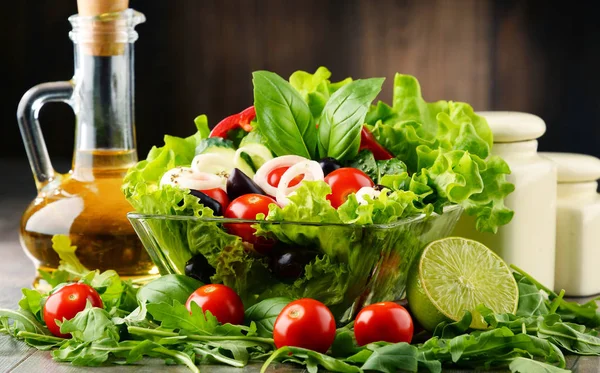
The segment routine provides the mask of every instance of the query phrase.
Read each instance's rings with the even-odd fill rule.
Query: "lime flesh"
[[[413,315],[425,329],[432,331],[440,322],[449,320],[458,321],[463,317],[465,310],[471,311],[473,317],[471,328],[482,329],[488,326],[476,309],[481,303],[496,313],[514,313],[518,304],[518,286],[507,264],[491,250],[479,242],[459,237],[449,237],[430,243],[424,250],[419,260],[412,269],[407,284],[407,299]]]

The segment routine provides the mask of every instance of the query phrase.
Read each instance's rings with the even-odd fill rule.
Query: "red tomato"
[[[229,199],[227,194],[223,189],[219,188],[212,188],[214,189],[202,190],[200,191],[205,194],[209,197],[217,201],[221,206],[223,210],[224,211],[227,207],[229,204]]]
[[[79,312],[85,309],[88,299],[93,307],[103,308],[103,303],[97,291],[87,284],[79,283],[72,283],[64,286],[57,290],[48,297],[43,308],[43,318],[48,328],[53,335],[64,338],[70,338],[71,334],[61,334],[59,326],[54,322],[57,320],[62,321],[72,319]]]
[[[232,218],[247,219],[251,220],[255,219],[257,214],[262,213],[267,215],[269,211],[268,206],[272,203],[277,203],[274,199],[268,196],[257,194],[246,194],[234,199],[229,205],[225,211],[224,218]],[[274,246],[274,241],[268,239],[264,237],[254,236],[255,230],[250,223],[229,223],[224,225],[225,229],[230,233],[241,237],[243,241],[253,244],[255,250],[262,254],[266,253]]]
[[[278,186],[282,176],[290,167],[283,167],[277,168],[271,171],[267,176],[267,181],[271,186],[276,187]],[[303,179],[305,175],[299,175],[292,179],[287,187],[292,187],[298,185]]]
[[[373,181],[362,171],[354,168],[346,167],[344,168],[340,168],[330,173],[325,177],[324,181],[331,187],[332,191],[327,197],[333,207],[337,208],[345,202],[349,194],[356,192],[363,187],[373,187],[374,185]]]
[[[291,302],[285,307],[278,316],[274,324],[273,336],[276,347],[280,348],[284,346],[292,346],[304,348],[324,353],[330,348],[335,338],[336,328],[334,317],[330,310],[322,303],[313,299],[305,298]]]
[[[392,343],[403,342],[411,343],[414,328],[412,319],[408,311],[401,305],[391,302],[381,302],[363,308],[358,314],[355,320],[354,329],[357,343],[362,346],[374,342],[383,341]]]
[[[244,320],[244,307],[240,298],[234,290],[227,286],[219,284],[209,284],[201,287],[191,294],[186,303],[186,307],[191,313],[191,302],[195,302],[204,312],[209,311],[215,316],[220,323],[242,324]]]

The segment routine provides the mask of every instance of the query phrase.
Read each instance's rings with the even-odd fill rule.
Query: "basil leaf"
[[[360,132],[371,103],[380,92],[384,79],[380,78],[357,80],[345,85],[334,93],[324,107],[319,124],[319,155],[331,157],[341,160],[352,159],[358,152],[360,144]]]
[[[293,154],[309,158],[317,158],[317,130],[310,109],[298,92],[285,80],[275,73],[264,71],[253,72],[254,96],[254,104],[256,111],[260,133],[266,138],[269,148],[278,156]]]
[[[273,326],[276,319],[283,308],[292,301],[290,299],[282,297],[266,299],[248,308],[245,313],[245,317],[247,321],[254,321],[256,325],[258,335],[264,337],[272,337],[273,333]]]
[[[173,300],[176,300],[180,303],[184,304],[192,292],[204,284],[195,279],[184,275],[174,274],[170,274],[168,275],[162,276],[152,281],[141,288],[137,294],[137,299],[142,303],[146,302],[151,303],[163,303],[172,304]]]

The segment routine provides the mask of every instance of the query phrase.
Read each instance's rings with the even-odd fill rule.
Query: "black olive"
[[[292,249],[282,249],[275,251],[275,252],[271,259],[271,270],[275,276],[283,280],[295,280],[303,275],[305,266],[316,256],[316,252],[311,251],[302,247]]]
[[[200,191],[194,190],[190,190],[190,194],[198,198],[203,205],[213,210],[215,215],[218,216],[222,216],[223,214],[223,208],[219,202]]]
[[[201,254],[197,254],[188,261],[185,266],[185,275],[196,279],[200,281],[205,284],[211,283],[210,279],[216,272],[215,268],[210,265],[205,257]]]
[[[391,188],[385,186],[380,184],[377,184],[373,186],[373,189],[377,191],[381,191],[385,188],[389,189],[388,190],[387,194],[390,195],[391,193]]]
[[[330,173],[340,168],[341,168],[341,164],[334,158],[330,157],[325,157],[327,158],[323,158],[318,162],[321,167],[325,176],[326,176]]]
[[[232,200],[242,195],[249,194],[254,194],[267,195],[255,182],[239,169],[234,168],[227,180],[226,188],[229,199]]]

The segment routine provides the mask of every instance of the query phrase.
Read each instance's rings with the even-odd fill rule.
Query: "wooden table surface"
[[[17,308],[17,303],[21,296],[21,288],[30,286],[35,275],[34,267],[21,248],[18,239],[18,226],[21,215],[27,205],[35,197],[35,192],[27,164],[21,161],[13,162],[0,161],[0,169],[7,171],[4,175],[13,175],[0,182],[0,308]],[[162,360],[146,359],[136,365],[124,366],[114,365],[97,368],[76,367],[69,364],[53,362],[48,351],[38,351],[4,334],[0,334],[0,372],[22,373],[41,372],[57,373],[108,372],[130,373],[139,372],[162,372],[166,369],[169,373],[190,372],[187,368],[180,366],[166,366]],[[600,357],[574,356],[567,356],[567,367],[574,372],[583,373],[600,373]],[[240,372],[237,368],[218,366],[200,366],[201,370],[205,371],[229,373]],[[289,366],[279,366],[275,371],[282,372],[298,373],[304,370]],[[261,369],[259,364],[243,368],[248,372],[257,372]],[[446,371],[457,373],[466,371],[453,369]]]

